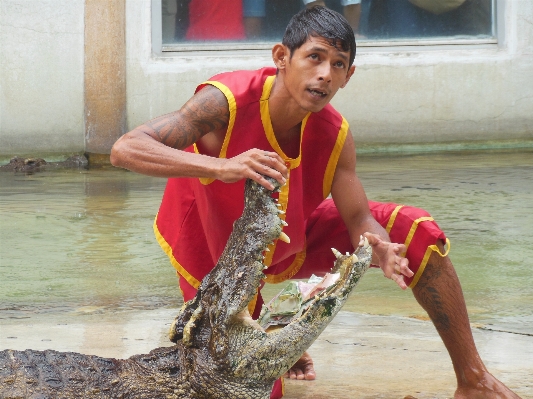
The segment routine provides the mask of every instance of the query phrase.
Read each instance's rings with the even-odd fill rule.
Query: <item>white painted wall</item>
[[[414,143],[442,145],[456,142],[498,140],[510,141],[527,140],[533,143],[533,0],[498,0],[500,29],[498,45],[391,48],[375,48],[361,47],[356,58],[357,71],[349,85],[336,96],[333,103],[350,122],[357,143],[362,146]],[[0,0],[0,158],[18,155],[66,154],[85,151],[84,131],[83,74],[84,44],[84,0]],[[258,68],[272,63],[269,51],[236,51],[204,53],[163,54],[152,48],[152,22],[161,17],[156,12],[152,15],[152,4],[161,0],[126,0],[127,86],[127,116],[130,129],[158,115],[178,109],[190,96],[198,83],[221,71]]]
[[[45,153],[66,153],[83,151],[84,147],[83,61],[84,53],[84,0],[0,0],[0,156],[23,155],[37,155]]]
[[[357,143],[368,146],[375,145],[414,143],[439,144],[469,141],[482,142],[494,140],[533,140],[533,0],[498,0],[499,14],[499,44],[452,46],[426,46],[395,48],[359,48],[355,62],[358,69],[348,86],[337,94],[332,103],[349,121]],[[269,51],[254,51],[169,54],[153,52],[151,40],[151,18],[157,19],[157,15],[151,15],[151,3],[145,0],[127,0],[127,59],[128,123],[130,129],[158,115],[178,109],[191,95],[198,83],[221,71],[258,68],[272,63]],[[157,36],[154,43],[157,48]]]

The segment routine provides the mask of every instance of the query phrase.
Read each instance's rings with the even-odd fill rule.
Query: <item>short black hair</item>
[[[320,6],[313,6],[315,7],[305,8],[293,16],[289,22],[282,40],[282,44],[286,46],[290,51],[291,55],[307,41],[309,37],[321,37],[330,40],[332,45],[350,53],[350,60],[349,67],[353,64],[355,58],[356,50],[355,35],[353,29],[345,18],[337,12],[326,7]]]

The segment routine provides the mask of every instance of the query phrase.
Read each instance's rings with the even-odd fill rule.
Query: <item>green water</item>
[[[60,170],[30,174],[0,172],[0,322],[31,318],[44,314],[60,318],[62,314],[76,312],[112,312],[180,306],[181,301],[173,269],[153,237],[152,225],[166,181],[111,168],[84,171]],[[358,160],[358,172],[370,199],[422,206],[431,213],[452,242],[451,257],[461,280],[472,322],[507,331],[533,334],[533,150],[521,151],[417,155],[362,156]],[[372,270],[365,277],[345,309],[364,313],[424,317],[424,313],[408,291],[401,291],[389,280],[382,277],[379,270]],[[267,297],[282,287],[267,288]]]

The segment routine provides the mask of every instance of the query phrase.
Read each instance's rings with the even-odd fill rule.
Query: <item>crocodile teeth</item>
[[[278,214],[284,214],[286,213],[282,210],[278,210]]]
[[[281,224],[284,226],[288,226],[288,223],[286,222],[282,219],[281,220]]]
[[[367,238],[365,236],[364,241],[363,247],[365,248],[365,249],[369,247],[369,243]]]
[[[277,208],[278,207],[282,207],[282,204],[276,203]]]
[[[352,262],[354,263],[358,262],[359,259],[358,258],[355,254],[352,254]]]
[[[290,239],[288,235],[287,237],[287,234],[283,232],[282,231],[279,237],[280,240],[287,243],[290,243]]]
[[[270,252],[270,250],[267,246],[264,251],[266,252]]]
[[[331,249],[333,253],[336,257],[337,259],[341,257],[342,255],[342,253],[334,248],[331,248]]]

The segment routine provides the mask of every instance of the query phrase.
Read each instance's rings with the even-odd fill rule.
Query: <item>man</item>
[[[303,276],[331,265],[332,258],[325,255],[332,244],[343,250],[351,250],[358,242],[361,234],[366,234],[374,252],[373,263],[404,290],[409,282],[416,298],[431,317],[451,356],[458,382],[455,398],[519,398],[487,371],[478,354],[472,336],[460,285],[451,263],[444,253],[445,235],[425,212],[414,208],[368,202],[355,170],[355,146],[346,121],[329,103],[337,91],[345,86],[354,72],[355,43],[353,30],[341,15],[324,7],[316,7],[300,11],[290,22],[282,43],[274,46],[272,51],[275,68],[220,74],[199,86],[196,93],[180,110],[153,120],[124,135],[112,148],[111,163],[147,175],[170,178],[155,223],[156,236],[177,270],[185,300],[191,299],[201,279],[215,264],[231,231],[232,224],[242,210],[243,179],[250,178],[271,189],[270,185],[261,175],[268,175],[283,183],[279,198],[287,225],[283,229],[290,239],[273,243],[265,258],[267,282]],[[311,358],[306,353],[289,372],[290,378],[315,379]],[[280,387],[276,386],[272,398],[281,398]]]

